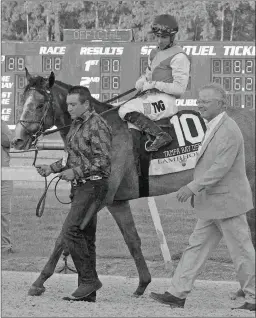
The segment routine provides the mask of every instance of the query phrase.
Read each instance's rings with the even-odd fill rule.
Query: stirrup
[[[147,147],[149,147],[153,144],[154,140],[147,140],[145,143],[145,151],[149,152],[158,151],[158,149],[154,150],[149,150],[149,148]]]

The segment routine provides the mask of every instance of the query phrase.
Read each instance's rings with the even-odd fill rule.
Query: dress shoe
[[[80,298],[76,298],[67,296],[62,298],[63,300],[70,301],[79,301],[92,302],[96,302],[96,291],[95,291],[86,297]]]
[[[72,293],[72,296],[78,299],[81,298],[87,297],[88,296],[94,292],[98,290],[102,287],[102,282],[101,284],[100,280],[97,280],[91,283],[81,283],[77,289],[76,289],[74,293]]]
[[[255,305],[256,307],[255,303],[251,303],[245,302],[242,306],[235,308],[231,308],[234,309],[240,309],[252,311],[255,311]]]
[[[67,296],[62,298],[63,300],[70,301],[77,301],[92,302],[96,302],[96,296],[94,296],[88,295],[90,296],[80,298],[76,298]]]
[[[150,295],[150,297],[159,302],[164,304],[169,305],[174,308],[176,307],[183,308],[184,308],[185,303],[185,299],[181,299],[174,296],[168,292],[163,293],[165,294],[160,294],[152,292]]]
[[[245,294],[242,289],[240,289],[235,292],[231,292],[230,291],[229,296],[231,300],[235,300],[241,297],[245,298]]]

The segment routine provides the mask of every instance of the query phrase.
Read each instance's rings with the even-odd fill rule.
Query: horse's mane
[[[108,108],[106,109],[108,110],[104,111],[104,113],[109,110],[116,108],[116,107],[113,106],[113,105],[102,102],[98,100],[91,96],[91,101],[94,105],[95,106],[99,105],[97,106],[99,106],[103,104],[104,104],[104,107]]]
[[[73,86],[71,85],[58,80],[55,80],[55,85],[58,85],[60,88],[68,90]]]

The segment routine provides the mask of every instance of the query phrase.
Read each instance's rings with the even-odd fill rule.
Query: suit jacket
[[[245,165],[244,142],[242,134],[236,122],[225,113],[202,146],[197,158],[194,173],[194,180],[187,185],[193,192],[191,203],[195,210],[198,218],[203,219],[219,219],[231,217],[243,214],[253,208],[252,194],[249,182],[246,175]]]

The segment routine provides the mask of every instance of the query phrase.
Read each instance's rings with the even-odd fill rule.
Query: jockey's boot
[[[136,126],[141,130],[155,137],[156,137],[152,144],[149,146],[145,147],[148,152],[158,151],[158,149],[172,142],[172,137],[167,133],[166,133],[158,126],[151,120],[143,114],[135,111],[133,112],[128,113],[124,116],[124,120],[128,121],[135,125]]]

